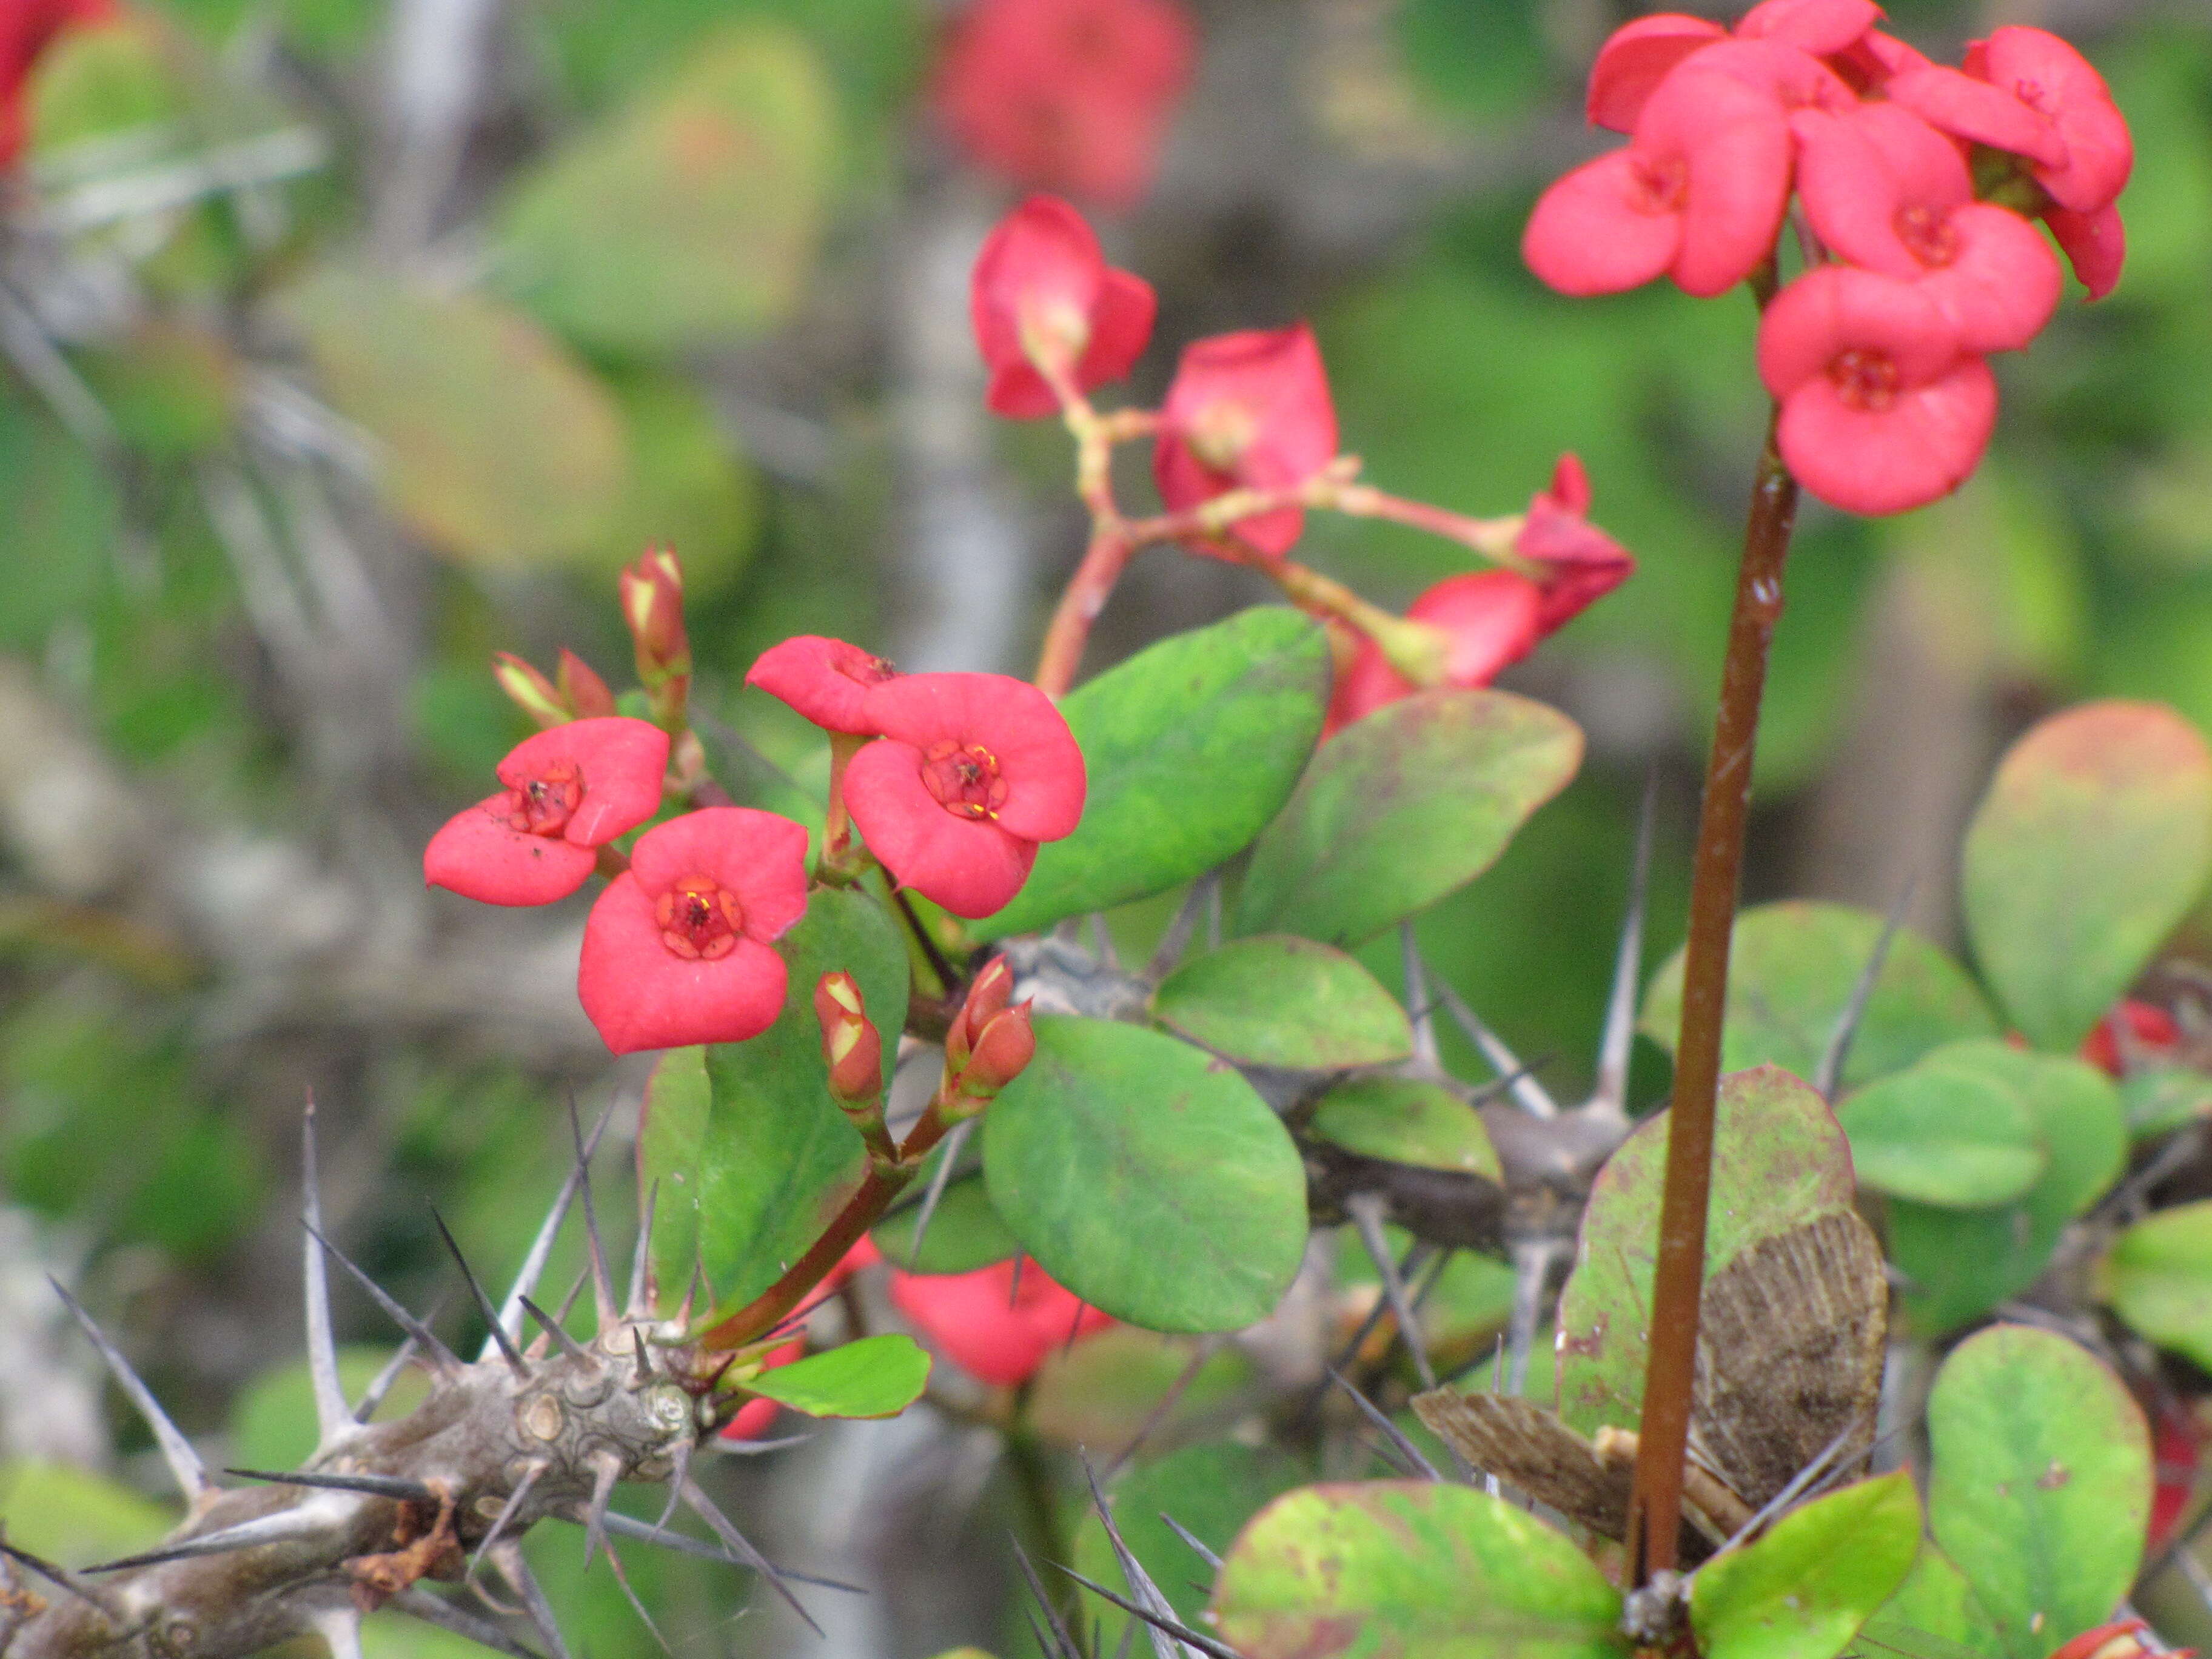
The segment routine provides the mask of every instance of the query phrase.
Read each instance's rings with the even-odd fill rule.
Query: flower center
[[[1913,256],[1926,266],[1948,265],[1957,256],[1959,238],[1948,214],[1928,206],[1916,205],[1900,209],[1895,216],[1894,228],[1899,237]]]
[[[687,960],[715,960],[729,953],[736,945],[744,919],[738,896],[720,886],[711,876],[691,875],[678,881],[657,900],[655,914],[665,946],[674,954]]]
[[[1886,410],[1893,403],[1899,377],[1893,362],[1881,353],[1852,348],[1837,356],[1828,366],[1828,375],[1844,402],[1851,407],[1877,412]]]
[[[558,762],[518,788],[509,791],[508,826],[524,833],[551,837],[562,834],[582,799],[585,787],[579,769],[571,762]]]
[[[981,746],[960,744],[949,740],[933,744],[924,755],[921,775],[932,795],[950,814],[971,820],[994,819],[1009,791],[994,756]]]
[[[1634,210],[1655,216],[1681,211],[1686,198],[1686,166],[1680,158],[1658,159],[1637,155],[1630,167],[1632,185],[1628,205]]]
[[[1082,307],[1065,296],[1054,295],[1026,301],[1020,309],[1019,336],[1024,354],[1033,362],[1043,362],[1064,368],[1073,366],[1089,344],[1090,320]],[[878,678],[888,678],[890,665],[872,658],[869,662],[886,672]]]
[[[1218,398],[1205,404],[1190,422],[1188,434],[1188,447],[1202,464],[1216,472],[1230,472],[1258,435],[1258,422],[1247,405],[1234,398]]]
[[[896,677],[896,670],[888,660],[857,650],[848,653],[836,653],[832,665],[836,671],[863,686],[872,686]]]
[[[2015,82],[2014,94],[2017,98],[2030,107],[2047,116],[2051,112],[2046,106],[2046,92],[2039,81],[2030,78]]]

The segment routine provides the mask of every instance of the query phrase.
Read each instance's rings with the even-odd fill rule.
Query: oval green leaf
[[[2212,1200],[2163,1209],[2130,1227],[2113,1241],[2100,1267],[2100,1295],[2129,1325],[2154,1342],[2212,1370]]]
[[[1348,727],[1320,750],[1283,811],[1256,842],[1238,906],[1237,931],[1244,934],[1287,931],[1343,946],[1356,945],[1438,900],[1489,868],[1526,820],[1573,777],[1584,744],[1580,728],[1555,708],[1499,690],[1440,689],[1404,699]]]
[[[1841,1101],[1836,1113],[1848,1136],[1860,1184],[1896,1197],[1953,1208],[1977,1208],[2009,1202],[2028,1193],[2043,1174],[2048,1162],[2024,1103],[2003,1081],[1983,1070],[1921,1064],[1882,1079]]]
[[[2148,1435],[2142,1413],[2118,1378],[2064,1336],[2033,1328],[1996,1325],[1968,1339],[1952,1352],[1937,1376],[1926,1407],[1933,1456],[1928,1497],[1929,1525],[1937,1542],[1966,1577],[2011,1659],[2043,1659],[2075,1634],[2107,1621],[2131,1587],[2142,1553],[2152,1486]]]
[[[1833,903],[1794,901],[1753,907],[1738,915],[1732,938],[1722,1066],[1728,1072],[1771,1063],[1806,1079],[1812,1078],[1886,924],[1873,912]],[[1948,1041],[1997,1034],[1996,1021],[1966,971],[1942,950],[1907,928],[1895,934],[1847,1056],[1842,1083],[1857,1087],[1910,1064],[1923,1053]],[[1683,955],[1678,950],[1651,979],[1638,1028],[1672,1054],[1680,1030]]]
[[[1042,846],[1024,890],[1003,911],[975,926],[979,938],[1040,930],[1060,920],[1159,892],[1212,868],[1242,850],[1280,810],[1314,750],[1328,693],[1330,658],[1322,630],[1295,610],[1258,606],[1213,625],[1163,640],[1077,690],[1060,706],[1086,762],[1087,793],[1082,822],[1073,836]]]
[[[2106,700],[2046,718],[2016,743],[2002,760],[1966,836],[1960,873],[1964,915],[1978,961],[2015,1024],[2039,1048],[2070,1053],[2136,977],[2202,890],[2212,862],[2212,753],[2192,726],[2162,705]]]
[[[1895,1594],[1863,1627],[1863,1634],[1879,1647],[1861,1646],[1859,1651],[1875,1659],[1885,1650],[1914,1655],[1930,1649],[1948,1659],[2005,1659],[2003,1649],[1986,1613],[1982,1611],[1967,1581],[1932,1539],[1923,1537],[1913,1566]]]
[[[1162,1024],[1219,1054],[1243,1063],[1291,1069],[1328,1070],[1385,1063],[1407,1057],[1413,1045],[1405,1011],[1364,966],[1343,953],[1315,941],[1284,935],[1235,941],[1188,961],[1158,987],[1152,1009]]]
[[[1690,1611],[1699,1650],[1708,1659],[1834,1659],[1867,1620],[1893,1595],[1911,1568],[1921,1541],[1920,1509],[1910,1472],[1900,1471],[1843,1488],[1792,1510],[1748,1546],[1717,1556],[1695,1573]]]
[[[769,1398],[801,1413],[818,1418],[876,1419],[896,1415],[921,1395],[931,1369],[931,1356],[906,1334],[884,1334],[860,1339],[783,1366],[769,1369],[743,1385],[750,1393]]]
[[[984,1161],[990,1200],[1026,1249],[1063,1286],[1118,1319],[1158,1331],[1201,1332],[1238,1328],[1269,1314],[1297,1272],[1307,1234],[1304,1168],[1285,1128],[1239,1073],[1185,1043],[1139,1026],[1068,1017],[1036,1019],[1037,1054],[984,1116]]]
[[[1379,1482],[1323,1484],[1290,1492],[1260,1511],[1224,1559],[1214,1607],[1223,1639],[1249,1659],[1304,1659],[1324,1654],[1393,1659],[1621,1659],[1628,1647],[1618,1631],[1620,1596],[1565,1534],[1498,1498],[1453,1483]]]
[[[1499,1159],[1478,1111],[1437,1084],[1403,1078],[1370,1076],[1340,1083],[1322,1097],[1307,1127],[1311,1135],[1357,1155],[1389,1162],[1480,1176],[1503,1184]]]

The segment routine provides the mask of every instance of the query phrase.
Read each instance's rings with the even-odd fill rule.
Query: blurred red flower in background
[[[113,0],[0,0],[0,167],[11,163],[20,153],[27,135],[23,99],[24,87],[40,55],[64,29],[106,22],[118,15]]]
[[[1338,434],[1333,402],[1320,352],[1310,326],[1302,322],[1279,330],[1240,331],[1196,340],[1185,348],[1162,408],[1154,459],[1155,482],[1168,507],[1178,511],[1192,508],[1233,489],[1289,489],[1305,483],[1336,456]],[[1231,533],[1262,553],[1279,556],[1295,543],[1303,529],[1304,509],[1290,507],[1240,520]]]
[[[2182,1046],[2182,1030],[2173,1017],[2163,1008],[2127,998],[2113,1006],[2081,1043],[2079,1057],[2117,1079],[2124,1076],[2132,1065],[2171,1059]]]
[[[983,244],[971,278],[971,318],[979,348],[990,373],[986,404],[993,412],[1011,418],[1039,418],[1059,412],[1059,398],[1038,364],[1043,362],[1082,392],[1125,376],[1149,340],[1156,310],[1155,292],[1142,277],[1106,265],[1097,235],[1077,210],[1055,197],[1039,195],[1028,198],[1000,221]]]
[[[1052,1280],[1032,1259],[1020,1262],[1006,1261],[958,1275],[923,1275],[893,1270],[889,1291],[894,1304],[948,1360],[986,1383],[1009,1387],[1028,1381],[1054,1352],[1115,1322]]]

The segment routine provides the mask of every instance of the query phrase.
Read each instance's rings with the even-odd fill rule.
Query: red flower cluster
[[[1577,295],[1620,291],[1665,274],[1692,295],[1715,295],[1749,276],[1771,257],[1794,185],[1816,246],[1812,267],[1766,307],[1758,341],[1760,374],[1782,408],[1778,441],[1790,470],[1814,495],[1850,511],[1887,514],[1926,503],[1958,485],[1976,466],[1994,423],[1997,396],[1984,356],[2024,347],[2054,311],[2062,283],[2056,258],[2021,213],[2043,217],[2094,299],[2117,282],[2124,246],[2116,202],[2132,161],[2128,130],[2101,79],[2069,45],[2039,29],[2007,26],[1968,49],[1963,70],[1936,65],[1878,28],[1873,0],[1764,0],[1729,33],[1704,19],[1666,14],[1639,19],[1614,33],[1593,65],[1587,106],[1592,122],[1630,133],[1628,145],[1566,174],[1538,203],[1522,240],[1528,266],[1553,288]],[[1969,157],[1978,145],[2009,164],[1984,173],[1979,199]]]
[[[1012,1387],[1028,1381],[1054,1352],[1115,1322],[1048,1278],[1034,1261],[1007,1261],[957,1275],[923,1275],[893,1270],[890,1280],[890,1298],[905,1316],[950,1361],[986,1383]]]
[[[1155,292],[1141,277],[1107,266],[1097,235],[1076,210],[1058,198],[1039,195],[1024,201],[994,228],[980,252],[971,277],[971,315],[977,342],[991,374],[985,401],[992,412],[1012,418],[1039,418],[1060,411],[1054,381],[1084,392],[1126,375],[1148,341],[1156,313]]]
[[[1314,477],[1337,454],[1338,434],[1333,401],[1317,344],[1305,323],[1273,331],[1245,331],[1197,340],[1185,348],[1161,410],[1153,462],[1155,479],[1164,501],[1174,511],[1190,509],[1231,489],[1291,490]],[[1289,506],[1237,520],[1235,536],[1262,553],[1280,556],[1296,542],[1303,528],[1304,510]]]
[[[1066,837],[1079,823],[1086,789],[1082,752],[1052,701],[1030,684],[982,672],[896,675],[886,665],[842,642],[810,637],[785,642],[758,660],[746,678],[830,731],[873,737],[848,763],[839,784],[843,804],[875,858],[897,879],[959,916],[981,918],[1005,907],[1025,882],[1040,842]]]
[[[64,28],[100,24],[118,15],[113,0],[7,0],[0,5],[0,167],[10,165],[20,153],[27,136],[23,99],[25,86],[39,57]]]
[[[2131,999],[2124,999],[2112,1007],[2081,1045],[2079,1057],[2118,1079],[2139,1064],[2172,1060],[2183,1045],[2183,1032],[2172,1015],[2162,1008]]]
[[[953,24],[934,74],[931,101],[951,134],[974,161],[1024,186],[1066,191],[1121,208],[1134,204],[1149,186],[1172,108],[1190,80],[1196,49],[1194,32],[1176,0],[972,0]]]

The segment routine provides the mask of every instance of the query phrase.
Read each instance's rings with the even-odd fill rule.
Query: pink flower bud
[[[605,680],[580,658],[563,646],[558,658],[557,683],[562,700],[577,718],[610,717],[617,714],[616,698]]]
[[[966,1099],[985,1103],[993,1099],[1027,1066],[1036,1052],[1036,1042],[1028,1001],[992,1016],[975,1037],[970,1056],[960,1072],[955,1085],[957,1092]]]
[[[844,1106],[862,1106],[876,1103],[882,1091],[882,1045],[880,1035],[866,1015],[861,991],[852,975],[842,971],[823,975],[814,992],[814,1006],[822,1035],[823,1055],[829,1069],[828,1086],[831,1096]]]
[[[507,652],[494,653],[493,674],[500,688],[537,725],[545,730],[568,722],[574,715],[567,696],[530,663]]]
[[[990,1018],[1006,1007],[1011,1000],[1015,975],[1004,957],[994,957],[972,983],[963,1005],[947,1034],[945,1047],[948,1067],[957,1075],[972,1052],[975,1038]]]
[[[635,642],[639,678],[648,690],[655,690],[674,680],[688,678],[693,668],[683,613],[683,580],[680,565],[672,548],[653,547],[620,573],[618,582],[621,607]]]

